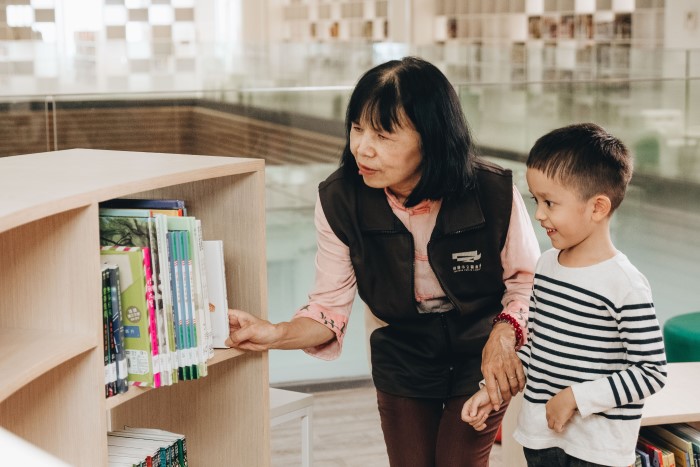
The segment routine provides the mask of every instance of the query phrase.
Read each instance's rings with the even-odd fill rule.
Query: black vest
[[[502,308],[500,301],[505,290],[501,254],[507,235],[512,205],[512,173],[485,161],[478,164],[476,188],[460,198],[443,201],[428,246],[429,263],[455,310],[444,313],[418,313],[414,295],[414,238],[392,211],[383,190],[367,187],[361,179],[347,180],[339,169],[319,185],[320,202],[330,226],[339,239],[349,247],[351,260],[356,276],[359,295],[377,317],[386,322],[388,326],[375,330],[370,337],[373,380],[377,388],[391,394],[410,397],[446,397],[475,393],[481,378],[481,352],[491,330],[491,320]]]

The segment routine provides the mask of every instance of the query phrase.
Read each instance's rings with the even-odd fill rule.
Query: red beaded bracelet
[[[505,322],[510,324],[513,328],[515,332],[516,341],[515,346],[516,350],[521,344],[524,344],[523,339],[523,332],[517,320],[512,315],[502,312],[497,315],[493,320],[493,325],[494,325],[500,322]]]

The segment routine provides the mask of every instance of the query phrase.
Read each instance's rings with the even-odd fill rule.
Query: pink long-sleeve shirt
[[[349,249],[333,232],[323,211],[318,196],[315,207],[315,223],[317,231],[316,277],[314,286],[309,296],[309,302],[295,313],[294,318],[305,317],[319,322],[334,332],[336,338],[320,346],[304,350],[308,354],[331,361],[340,355],[345,334],[356,293],[356,277],[350,258]],[[520,194],[514,186],[512,211],[506,241],[501,253],[504,283],[506,288],[502,301],[504,311],[517,319],[524,334],[523,342],[526,342],[527,314],[535,267],[540,251],[527,210]],[[403,207],[392,193],[385,191],[392,210],[414,237],[415,253],[415,299],[418,312],[443,312],[452,308],[428,262],[427,247],[442,202],[427,200],[411,208]]]

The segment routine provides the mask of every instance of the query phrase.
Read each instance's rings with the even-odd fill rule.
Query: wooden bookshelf
[[[224,239],[230,306],[248,310],[262,317],[267,316],[264,202],[264,161],[259,159],[80,149],[0,158],[0,379],[0,427],[71,465],[107,466],[107,430],[127,425],[159,428],[186,434],[190,465],[222,465],[269,466],[269,386],[267,354],[219,350],[209,364],[208,377],[151,390],[137,390],[109,400],[104,397],[98,221],[98,202],[115,197],[181,198],[187,202],[188,213],[202,220],[204,239]]]
[[[668,376],[666,385],[661,391],[647,399],[643,411],[641,426],[675,423],[691,423],[695,426],[700,426],[700,400],[697,396],[697,389],[700,385],[700,362],[688,362],[684,363],[672,363],[668,365]],[[517,419],[522,401],[522,392],[511,403],[504,417],[502,431],[503,465],[511,467],[524,467],[526,464],[521,446],[512,438],[512,434],[517,424]]]

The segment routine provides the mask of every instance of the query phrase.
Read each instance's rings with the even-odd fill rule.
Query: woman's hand
[[[303,317],[294,319],[289,322],[282,322],[275,324],[256,317],[244,311],[231,309],[228,311],[230,335],[225,343],[231,347],[251,351],[263,351],[273,349],[304,349],[314,347],[326,343],[335,337],[334,333],[324,325],[314,320]]]
[[[496,323],[493,328],[489,338],[482,352],[482,364],[481,368],[489,398],[495,409],[499,411],[502,401],[508,402],[512,397],[525,388],[525,376],[522,364],[515,351],[515,333],[510,323]]]
[[[264,351],[274,347],[274,345],[280,338],[278,327],[266,320],[261,319],[241,310],[228,310],[230,337],[225,341],[226,345],[243,350],[256,351]]]

